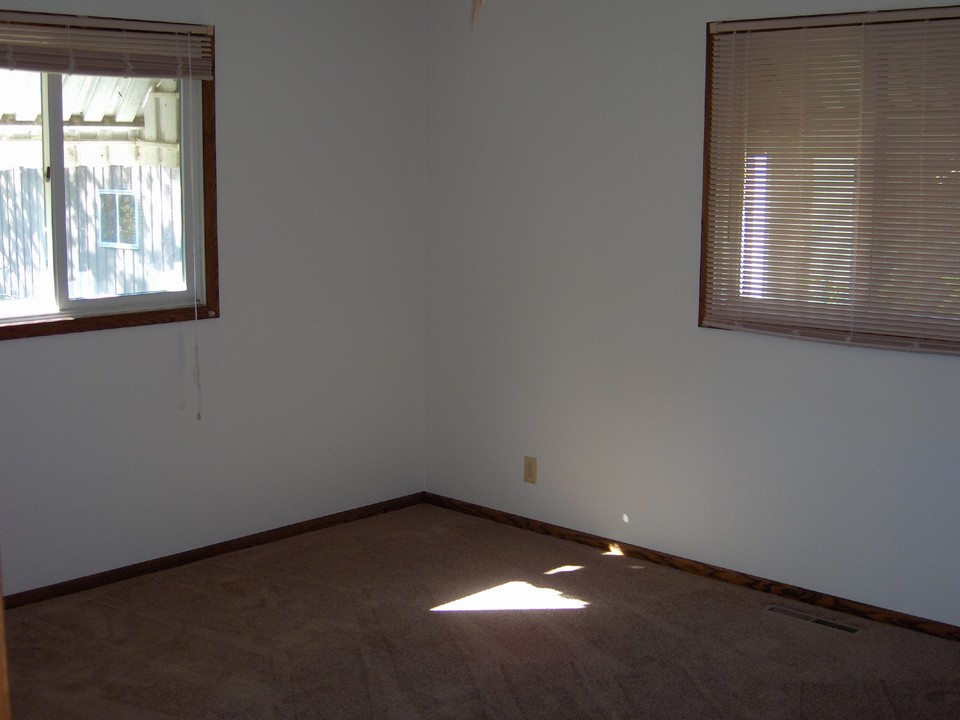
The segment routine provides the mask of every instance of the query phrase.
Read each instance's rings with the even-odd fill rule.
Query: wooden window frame
[[[215,318],[220,316],[217,224],[216,138],[215,88],[213,76],[213,28],[201,26],[144,21],[7,11],[0,11],[0,47],[30,53],[31,47],[10,40],[22,26],[50,33],[52,38],[63,32],[74,33],[75,49],[52,54],[43,49],[23,61],[14,61],[13,66],[45,72],[63,72],[63,64],[68,63],[76,72],[94,74],[114,74],[102,68],[103,57],[101,41],[86,45],[75,42],[76,34],[88,32],[110,41],[103,33],[120,32],[126,37],[125,44],[115,43],[114,52],[119,53],[131,48],[129,57],[122,58],[135,75],[161,75],[173,68],[196,68],[199,72],[200,126],[197,136],[202,145],[198,166],[202,175],[199,186],[193,190],[202,201],[203,214],[197,221],[203,228],[202,242],[194,243],[194,252],[202,255],[203,295],[186,303],[160,309],[141,309],[105,308],[90,314],[72,315],[68,310],[56,315],[0,320],[0,340],[28,338],[90,331]],[[202,39],[182,57],[151,56],[154,33],[180,32],[191,34]],[[143,51],[132,41],[144,37]],[[192,77],[184,69],[182,77]]]
[[[960,355],[960,260],[960,215],[950,191],[930,191],[944,172],[936,163],[960,170],[960,88],[944,75],[960,76],[960,53],[942,51],[960,37],[960,7],[937,8],[720,22],[708,24],[699,326],[853,345]],[[751,218],[750,161],[764,154],[764,143],[777,147],[777,168],[771,155],[769,217]],[[939,73],[931,86],[940,105],[910,104],[911,83],[898,73],[896,52],[910,52],[923,44],[923,65],[909,66],[910,72]],[[745,291],[748,236],[769,220],[777,225],[764,240],[764,272],[769,272],[769,292]],[[826,167],[827,198],[818,197],[818,162]],[[918,116],[906,135],[899,130],[900,114]],[[849,298],[841,300],[833,283],[849,282]],[[841,34],[865,37],[863,44],[837,42]],[[900,231],[896,223],[916,219],[916,230]],[[851,89],[848,96],[831,95],[842,82]],[[877,37],[901,42],[889,51]],[[918,139],[929,128],[930,150]],[[848,112],[840,131],[834,114]],[[819,95],[810,87],[819,82],[829,90]],[[851,171],[854,190],[842,186]],[[802,126],[795,138],[784,127]],[[826,130],[811,130],[818,121]]]

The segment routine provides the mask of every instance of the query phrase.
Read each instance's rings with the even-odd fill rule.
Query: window
[[[709,25],[700,325],[868,346],[960,354],[960,7],[715,23]]]
[[[0,339],[215,317],[219,315],[217,265],[212,28],[202,26],[0,11]]]
[[[140,228],[138,195],[132,192],[112,190],[99,190],[99,197],[99,248],[120,248],[134,250],[140,250]]]

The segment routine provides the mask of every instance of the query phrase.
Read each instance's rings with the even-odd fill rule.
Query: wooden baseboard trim
[[[206,559],[220,555],[381,514],[423,503],[425,493],[419,492],[413,494],[305,521],[199,548],[55,584],[13,594],[4,597],[4,605],[9,609],[59,597]]]
[[[0,601],[0,720],[11,720],[10,693],[6,644],[4,610],[4,604]],[[2,597],[2,580],[0,580],[0,597]]]
[[[613,540],[470,503],[426,492],[423,497],[424,502],[448,509],[488,519],[546,535],[598,548],[607,548],[615,543],[625,555],[736,585],[882,623],[920,632],[949,640],[960,641],[960,627],[940,622],[893,611],[724,568]]]
[[[43,601],[195,562],[224,554],[424,503],[487,519],[549,536],[603,549],[615,543],[624,555],[785,598],[954,641],[960,641],[960,627],[838,597],[661,552],[427,492],[413,494],[254,534],[156,559],[6,596],[3,604],[9,609]]]

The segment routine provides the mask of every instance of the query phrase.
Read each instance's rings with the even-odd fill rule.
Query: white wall
[[[635,0],[495,0],[485,3],[477,31],[468,31],[468,2],[430,1],[428,14],[427,487],[431,491],[808,588],[960,625],[960,575],[955,571],[960,542],[960,362],[956,359],[807,343],[697,328],[705,25],[712,20],[931,4],[905,1]],[[522,455],[539,456],[540,484],[522,484]]]
[[[696,328],[705,24],[708,20],[894,6],[894,2],[767,0],[489,0],[475,33],[468,30],[470,0],[286,0],[270,3],[257,0],[9,0],[7,7],[213,23],[217,32],[218,138],[222,319],[199,323],[204,419],[197,423],[190,325],[180,324],[0,343],[0,540],[6,592],[25,590],[424,489],[881,606],[959,624],[956,508],[960,503],[960,366],[956,359],[843,348]],[[522,455],[540,457],[540,485],[521,483]],[[253,59],[258,50],[280,53],[262,66]]]
[[[198,423],[193,373],[193,326],[178,324],[0,343],[0,528],[5,592],[12,593],[423,490],[424,480],[424,3],[368,0],[262,2],[258,0],[10,0],[8,8],[208,23],[216,26],[219,234],[222,318],[198,323],[204,419]]]

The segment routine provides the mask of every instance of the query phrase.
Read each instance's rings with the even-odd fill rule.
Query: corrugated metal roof
[[[78,115],[85,122],[103,123],[104,118],[111,118],[118,123],[132,123],[138,117],[142,118],[143,108],[149,94],[157,85],[157,81],[149,78],[124,78],[68,75],[63,78],[63,118],[65,122]]]
[[[144,106],[149,95],[162,82],[154,79],[95,76],[65,75],[63,79],[63,118],[66,123],[73,118],[86,123],[99,123],[107,119],[114,123],[130,124],[142,119]],[[38,123],[41,111],[40,88],[40,74],[18,71],[0,71],[0,115],[13,117],[17,122]]]
[[[62,85],[64,136],[64,161],[67,166],[123,164],[179,166],[179,102],[177,80],[96,76],[64,75]],[[42,133],[40,73],[0,70],[0,141],[4,142],[0,158],[0,167],[36,167],[41,162],[42,152],[40,145]]]

